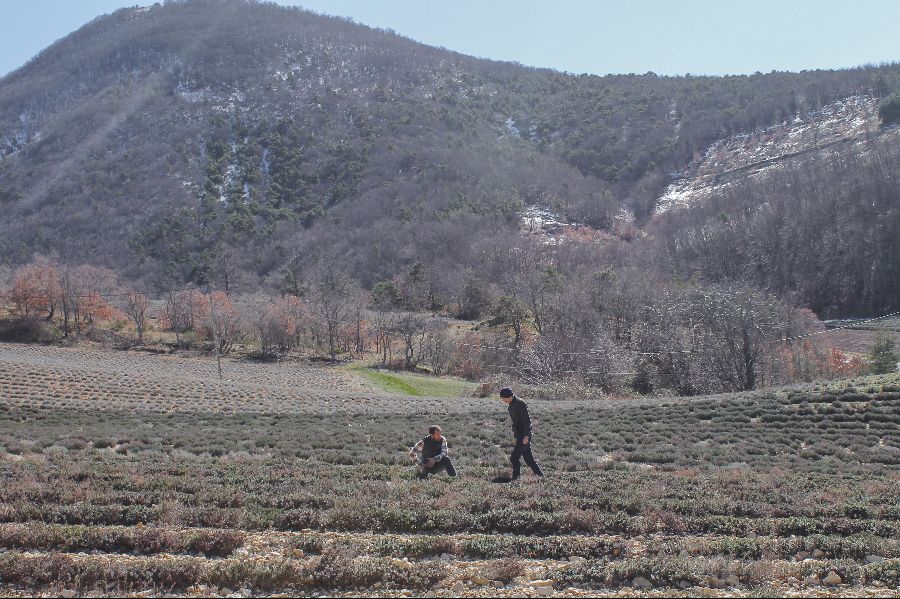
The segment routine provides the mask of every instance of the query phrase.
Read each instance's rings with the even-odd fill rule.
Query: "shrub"
[[[282,512],[275,520],[275,528],[279,530],[300,530],[319,527],[321,523],[319,514],[309,509],[295,509]]]
[[[459,551],[453,539],[440,536],[422,536],[405,539],[401,539],[390,537],[381,537],[375,541],[372,548],[373,552],[380,555],[400,557],[422,557],[438,555],[445,553],[453,554]]]
[[[288,560],[271,561],[253,560],[222,560],[209,562],[207,571],[200,579],[211,585],[222,587],[249,587],[261,590],[267,590],[275,588],[282,588],[288,585],[301,585],[308,580],[308,575],[303,566]]]
[[[39,343],[48,344],[60,339],[59,331],[45,320],[31,317],[20,317],[0,320],[0,342],[31,343]]]
[[[581,565],[563,571],[559,577],[563,583],[577,583],[600,584],[608,586],[620,586],[630,584],[633,579],[640,576],[647,579],[657,586],[675,586],[682,581],[694,584],[700,582],[700,575],[687,559],[665,556],[646,558],[635,558],[612,562],[601,560],[590,560]]]
[[[447,571],[443,564],[430,560],[423,563],[418,563],[394,557],[382,558],[356,555],[357,553],[370,551],[371,547],[362,547],[355,543],[353,548],[333,546],[329,547],[314,567],[312,579],[312,583],[318,586],[328,588],[350,588],[371,587],[375,583],[379,583],[386,588],[407,588],[428,589],[446,577]]]
[[[879,116],[882,121],[882,125],[889,125],[895,123],[900,122],[900,93],[896,92],[880,101],[878,107]]]
[[[868,564],[862,568],[866,581],[879,581],[888,585],[893,586],[900,584],[900,559],[891,559],[878,563]]]
[[[6,583],[18,584],[30,588],[37,588],[55,584],[85,590],[110,588],[122,591],[159,587],[171,589],[182,589],[202,578],[204,568],[201,560],[194,558],[171,559],[149,558],[125,562],[108,563],[104,561],[77,561],[70,556],[61,554],[34,556],[11,552],[0,556],[0,578]]]

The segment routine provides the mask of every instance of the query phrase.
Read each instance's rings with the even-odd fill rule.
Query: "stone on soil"
[[[652,585],[646,578],[638,576],[638,577],[634,578],[632,582],[632,587],[636,589],[648,589],[652,588]]]

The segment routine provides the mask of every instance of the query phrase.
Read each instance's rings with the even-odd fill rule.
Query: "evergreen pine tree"
[[[900,357],[897,353],[893,337],[888,332],[881,332],[876,335],[876,339],[870,354],[871,373],[876,374],[884,374],[896,371],[898,362],[900,362]]]

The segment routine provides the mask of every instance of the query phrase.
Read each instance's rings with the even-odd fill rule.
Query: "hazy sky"
[[[601,0],[446,0],[440,3],[421,0],[279,0],[279,4],[297,4],[322,13],[348,16],[360,23],[394,30],[413,39],[468,54],[578,73],[589,73],[728,74],[857,66],[861,64],[900,61],[900,0],[756,0],[738,3],[706,0],[620,0],[614,3]],[[42,49],[97,16],[124,6],[152,4],[144,0],[0,0],[0,76],[18,67]]]

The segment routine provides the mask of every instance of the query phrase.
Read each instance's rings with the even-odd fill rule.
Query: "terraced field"
[[[852,352],[866,355],[870,353],[876,341],[877,336],[879,332],[886,332],[893,336],[896,346],[900,347],[900,328],[893,329],[869,330],[851,329],[833,330],[828,333],[828,340],[834,346],[845,352]]]
[[[7,392],[4,398],[9,402],[53,408],[59,407],[86,408],[93,410],[133,410],[138,412],[201,411],[230,413],[249,410],[283,410],[302,409],[317,400],[357,398],[372,391],[372,387],[363,379],[337,368],[317,367],[296,363],[260,363],[225,359],[223,363],[223,380],[219,380],[215,361],[210,359],[175,357],[136,352],[115,352],[98,349],[74,349],[0,343],[0,387]]]
[[[767,595],[898,596],[900,577],[900,379],[895,375],[768,392],[666,400],[529,402],[535,425],[535,451],[548,476],[512,485],[489,482],[505,471],[510,438],[505,405],[489,399],[405,397],[373,392],[346,371],[295,364],[228,363],[225,382],[218,382],[214,363],[140,354],[0,345],[0,577],[2,594],[271,595],[593,596],[631,594],[762,596]],[[443,424],[460,477],[416,481],[404,453],[432,421]]]

